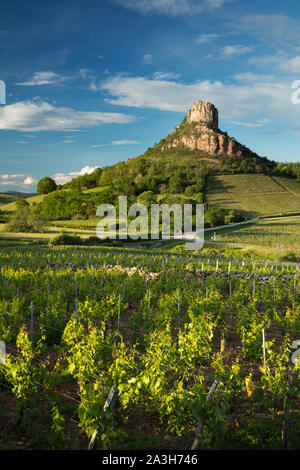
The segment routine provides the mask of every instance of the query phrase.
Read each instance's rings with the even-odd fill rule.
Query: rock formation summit
[[[233,138],[228,136],[226,132],[222,132],[218,126],[218,110],[212,103],[199,101],[194,103],[192,107],[188,112],[181,125],[176,127],[173,133],[168,136],[164,141],[161,150],[164,151],[171,148],[182,147],[192,150],[198,150],[213,155],[234,155],[239,157],[248,156],[258,156],[249,149],[238,142]]]

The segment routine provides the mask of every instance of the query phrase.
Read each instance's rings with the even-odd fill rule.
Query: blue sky
[[[1,4],[0,27],[0,79],[6,83],[6,104],[0,104],[0,190],[36,191],[36,182],[45,175],[53,177],[60,184],[79,174],[138,155],[172,131],[195,100],[211,101],[219,108],[220,128],[259,154],[277,161],[299,161],[300,104],[292,103],[292,83],[300,78],[300,6],[296,0],[279,1],[211,0],[49,0],[37,1],[2,0]]]

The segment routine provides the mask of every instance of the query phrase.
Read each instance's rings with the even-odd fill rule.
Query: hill
[[[30,193],[26,193],[15,191],[5,191],[7,192],[0,193],[0,206],[4,205],[8,205],[8,204],[13,202],[18,198],[29,198],[35,195],[36,194]]]
[[[282,176],[297,176],[299,168],[293,169],[290,164],[277,164],[265,157],[261,157],[218,128],[218,111],[212,103],[197,101],[187,113],[181,124],[175,127],[174,131],[150,148],[143,154],[104,168],[98,167],[92,174],[79,176],[50,194],[35,196],[27,199],[29,203],[51,220],[76,218],[85,219],[96,213],[96,207],[104,202],[117,205],[118,195],[128,195],[129,204],[137,202],[149,205],[157,202],[171,204],[197,203],[207,202],[206,210],[215,205],[224,210],[224,217],[231,209],[241,216],[257,216],[296,212],[300,210],[299,197],[299,182],[295,179],[282,178]],[[15,210],[15,203],[2,205],[2,210],[11,211]]]
[[[16,196],[12,196],[4,195],[5,196],[10,200],[5,202],[5,199],[3,199],[3,205],[1,206],[1,210],[10,212],[11,211],[15,210],[15,201],[17,198]],[[44,195],[30,195],[26,197],[22,197],[27,200],[31,206],[33,203],[37,203],[42,202]],[[3,195],[0,195],[0,199],[1,197]]]

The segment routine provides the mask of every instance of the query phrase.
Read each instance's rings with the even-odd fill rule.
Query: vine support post
[[[197,428],[194,441],[192,445],[191,450],[196,450],[199,446],[200,442],[200,438],[204,423],[204,420],[201,420]],[[211,400],[212,396],[214,393],[219,383],[219,379],[215,379],[208,393],[205,401],[207,402]]]
[[[178,331],[180,328],[180,292],[178,288],[177,293],[177,301],[178,317]]]
[[[262,343],[263,349],[263,365],[265,369],[266,366],[266,357],[265,340],[265,330],[263,327],[262,332],[263,345]]]
[[[113,412],[116,405],[118,401],[119,394],[119,390],[116,386],[112,386],[109,393],[103,408],[104,413],[105,412],[109,409]],[[93,433],[93,434],[89,443],[88,450],[92,450],[94,447],[96,443],[98,432],[98,428],[96,428]]]
[[[119,298],[118,311],[118,332],[120,332],[120,323],[121,307],[121,294],[119,294]]]
[[[31,303],[31,319],[30,323],[31,327],[31,342],[33,345],[33,300]]]
[[[288,446],[288,432],[290,417],[290,389],[294,376],[294,370],[293,370],[289,372],[288,378],[288,382],[285,395],[284,397],[283,410],[283,415],[282,434],[281,436],[283,444],[285,448]]]

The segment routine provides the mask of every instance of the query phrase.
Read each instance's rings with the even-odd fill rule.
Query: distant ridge
[[[32,193],[17,191],[1,191],[0,193],[6,195],[14,196],[19,197],[26,198],[36,196],[39,194],[37,193]]]

